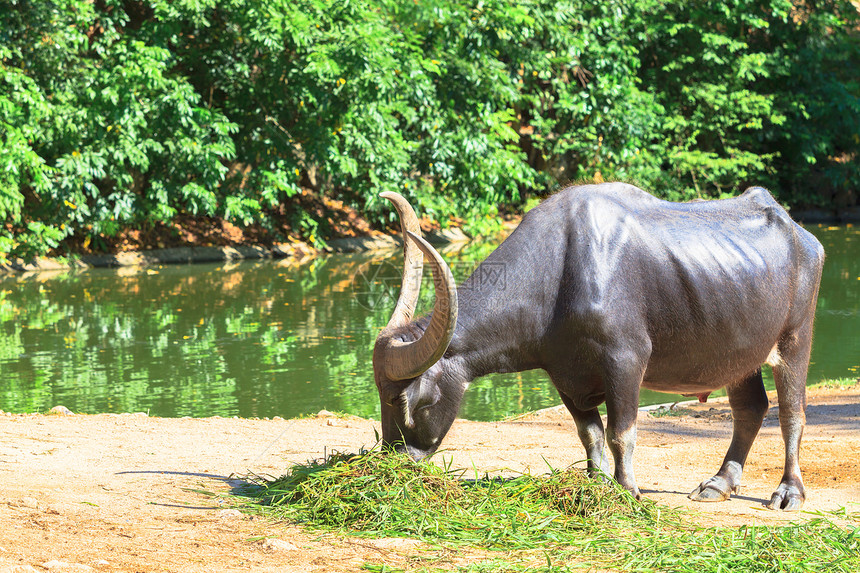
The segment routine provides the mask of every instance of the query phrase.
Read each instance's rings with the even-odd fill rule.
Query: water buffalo
[[[778,396],[780,425],[785,444],[784,474],[767,507],[797,511],[806,499],[799,464],[799,447],[805,422],[806,383],[815,308],[824,257],[822,245],[789,217],[767,190],[755,186],[734,199],[680,203],[667,202],[625,183],[565,187],[525,215],[520,225],[458,289],[445,261],[421,236],[416,215],[404,198],[395,193],[382,193],[398,210],[404,234],[405,261],[401,292],[389,324],[377,337],[373,357],[375,380],[380,396],[383,441],[420,459],[435,451],[453,422],[470,380],[491,373],[545,369],[574,420],[592,469],[599,468],[639,498],[632,462],[640,388],[701,396],[725,386],[733,414],[733,437],[721,468],[689,495],[697,501],[724,501],[739,488],[744,463],[769,406],[760,371],[765,362],[772,367]],[[413,320],[425,255],[433,269],[435,307],[428,316]],[[485,280],[492,270],[504,269],[504,281]],[[597,407],[605,401],[608,419],[606,433]],[[605,440],[614,458],[614,474],[604,453]]]

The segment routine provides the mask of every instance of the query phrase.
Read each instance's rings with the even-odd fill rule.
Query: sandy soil
[[[471,557],[426,547],[412,540],[347,538],[311,532],[239,514],[196,490],[225,492],[243,483],[243,475],[254,474],[282,475],[290,464],[322,456],[325,451],[354,451],[374,443],[374,420],[325,416],[301,420],[195,419],[153,419],[142,414],[53,416],[0,414],[0,571],[358,571],[366,561],[408,568],[415,555],[436,556],[434,566],[461,563]],[[666,505],[694,507],[703,523],[725,525],[779,523],[814,517],[809,513],[784,514],[762,508],[780,479],[784,453],[774,406],[748,460],[743,491],[727,503],[692,504],[685,495],[718,468],[728,444],[732,424],[725,400],[695,406],[683,417],[655,417],[642,412],[635,462],[638,481],[645,496]],[[493,423],[457,421],[443,444],[455,467],[476,467],[482,470],[544,473],[547,464],[564,468],[584,456],[571,420],[562,409],[555,408],[510,421]],[[811,393],[802,456],[807,495],[806,512],[860,508],[860,385],[850,389],[815,390]]]

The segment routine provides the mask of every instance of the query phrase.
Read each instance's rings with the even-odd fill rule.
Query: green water
[[[279,261],[112,270],[102,269],[0,278],[0,410],[19,412],[44,411],[60,403],[79,413],[144,411],[157,416],[190,416],[295,417],[325,409],[378,418],[378,399],[372,376],[371,349],[378,329],[386,324],[399,288],[399,268],[393,259],[343,255],[326,257],[301,266]],[[828,252],[819,302],[810,383],[826,378],[858,376],[860,354],[860,231],[852,228],[811,227]],[[558,404],[558,396],[541,371],[495,376],[476,380],[467,393],[461,414],[465,418],[488,420]],[[471,244],[461,253],[444,253],[460,281],[492,250],[493,244]],[[674,398],[665,394],[643,393],[643,403],[665,402]],[[432,287],[426,282],[418,312],[431,306]]]

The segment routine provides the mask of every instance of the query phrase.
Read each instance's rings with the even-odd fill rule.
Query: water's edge
[[[300,263],[317,256],[334,253],[350,253],[394,250],[402,244],[402,239],[398,236],[380,234],[372,236],[339,238],[328,241],[326,249],[317,249],[306,243],[301,242],[276,244],[270,247],[255,245],[229,246],[178,247],[143,251],[131,251],[112,254],[96,254],[74,255],[67,257],[39,257],[31,261],[17,259],[6,264],[0,264],[0,273],[19,273],[94,268],[111,268],[133,266],[147,266],[171,264],[188,264],[268,259],[293,259]],[[860,223],[860,208],[853,208],[839,214],[818,210],[812,210],[792,213],[792,217],[801,224],[835,224]],[[447,244],[465,242],[472,240],[458,228],[450,228],[425,234],[431,244]]]
[[[378,235],[374,236],[335,239],[328,242],[326,249],[322,250],[302,242],[277,244],[267,247],[257,245],[243,246],[227,246],[179,247],[141,251],[131,251],[112,254],[95,254],[77,255],[66,258],[39,257],[29,262],[19,259],[0,266],[0,273],[22,273],[93,268],[108,268],[178,264],[213,263],[269,259],[294,259],[297,265],[317,256],[335,253],[350,253],[397,250],[402,244],[400,236]],[[468,242],[470,238],[459,229],[453,228],[425,234],[430,243],[439,245]]]

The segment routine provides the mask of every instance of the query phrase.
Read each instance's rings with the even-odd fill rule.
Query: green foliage
[[[392,213],[376,196],[391,189],[405,194],[419,210],[447,224],[450,216],[460,217],[477,233],[490,231],[499,206],[517,206],[561,182],[596,178],[632,180],[666,198],[717,197],[736,193],[752,183],[769,185],[787,203],[843,206],[855,202],[860,178],[860,85],[853,71],[858,61],[857,10],[846,0],[793,3],[786,0],[679,1],[489,0],[352,0],[234,0],[62,1],[0,0],[0,218],[0,253],[25,256],[44,253],[71,236],[87,240],[112,235],[122,228],[168,223],[179,215],[223,217],[237,224],[285,225],[315,241],[330,235],[329,222],[304,209],[303,191],[344,200],[381,225],[391,222]]]
[[[663,162],[660,176],[673,186],[669,198],[720,197],[756,183],[770,186],[784,202],[796,204],[833,204],[833,194],[857,190],[860,166],[855,159],[860,148],[860,85],[851,69],[860,59],[856,40],[858,17],[855,7],[844,1],[793,3],[786,0],[734,0],[654,4],[648,20],[648,40],[640,51],[642,86],[654,95],[663,110],[663,138],[651,152]]]
[[[848,2],[831,0],[807,3],[793,8],[788,18],[777,22],[770,29],[764,48],[773,51],[766,65],[770,77],[762,84],[773,94],[777,109],[786,116],[786,121],[763,133],[763,139],[781,157],[776,179],[784,192],[784,201],[797,204],[817,204],[838,208],[860,203],[860,78],[855,70],[860,58],[860,8]]]
[[[0,233],[4,253],[26,256],[43,253],[69,235],[111,235],[124,226],[138,226],[171,219],[179,210],[195,214],[217,213],[217,190],[227,170],[224,161],[232,158],[234,146],[231,134],[236,128],[220,114],[205,107],[189,82],[173,69],[176,63],[169,50],[144,43],[125,31],[131,23],[121,1],[97,3],[70,0],[53,3],[6,0],[0,4],[4,17],[0,33],[1,44],[0,91],[0,161],[4,175],[0,179],[0,212],[9,223]]]

